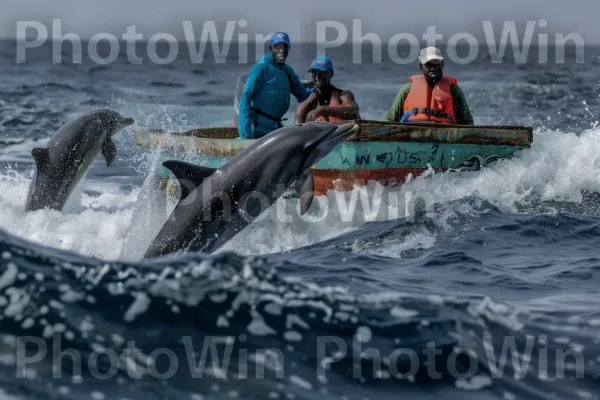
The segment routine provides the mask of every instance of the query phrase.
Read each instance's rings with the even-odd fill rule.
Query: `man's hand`
[[[306,122],[314,121],[315,120],[319,117],[323,115],[322,114],[326,107],[324,106],[320,106],[316,108],[308,113],[306,117]]]

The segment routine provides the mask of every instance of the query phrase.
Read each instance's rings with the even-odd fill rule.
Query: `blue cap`
[[[311,66],[308,71],[309,72],[310,72],[314,69],[321,70],[319,71],[324,71],[331,70],[332,77],[334,72],[333,68],[333,64],[329,57],[325,56],[316,56],[312,61]]]
[[[272,34],[270,42],[270,45],[274,45],[278,43],[282,42],[288,45],[289,46],[291,46],[288,34],[284,32],[276,32]]]

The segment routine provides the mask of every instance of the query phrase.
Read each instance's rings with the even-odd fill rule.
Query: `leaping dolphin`
[[[108,167],[114,161],[116,154],[116,147],[111,137],[125,127],[135,122],[134,118],[127,118],[114,111],[105,109],[90,112],[63,126],[54,134],[45,148],[35,147],[31,153],[36,163],[33,179],[30,186],[25,208],[27,212],[45,208],[49,208],[61,211],[74,188],[85,174],[97,155],[101,153],[104,157]]]
[[[212,253],[233,237],[277,200],[295,180],[300,199],[302,215],[310,208],[313,197],[313,183],[311,167],[329,153],[338,144],[358,131],[359,127],[354,121],[338,125],[322,121],[284,127],[270,133],[240,152],[221,168],[215,169],[172,160],[163,163],[178,179],[181,192],[180,200],[146,252],[143,258],[153,258],[184,250]],[[251,196],[262,201],[261,205],[255,201],[246,201]]]

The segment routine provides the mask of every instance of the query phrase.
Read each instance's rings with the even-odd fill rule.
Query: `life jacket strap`
[[[412,115],[423,114],[437,118],[445,118],[450,121],[454,121],[454,118],[449,114],[445,113],[440,110],[434,110],[427,108],[414,108],[405,112],[400,121],[400,122],[404,122],[408,117]]]

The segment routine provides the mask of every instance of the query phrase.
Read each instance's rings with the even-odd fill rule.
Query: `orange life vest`
[[[336,88],[332,91],[330,99],[329,104],[323,104],[330,107],[343,107],[340,98],[339,98],[342,91]],[[341,122],[346,121],[342,118],[330,116],[320,116],[315,119],[317,121],[325,121],[334,123],[335,122]],[[319,101],[317,95],[317,107],[321,105]]]
[[[454,109],[453,98],[451,92],[451,85],[457,85],[457,78],[444,75],[438,84],[432,89],[428,84],[424,76],[422,74],[409,77],[411,87],[408,95],[404,102],[403,115],[400,122],[427,121],[451,124],[456,124],[456,118],[454,114]]]

